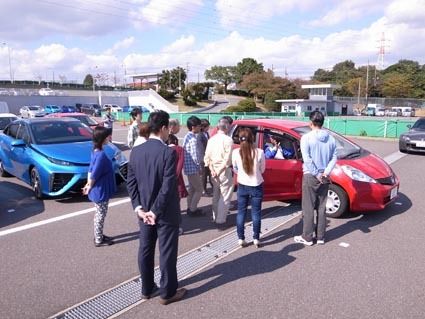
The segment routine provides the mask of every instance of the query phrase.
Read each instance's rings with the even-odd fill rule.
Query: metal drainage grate
[[[130,280],[91,299],[68,309],[50,318],[53,319],[102,319],[111,317],[136,304],[141,302],[141,284],[140,277]],[[235,251],[240,247],[237,243],[237,237],[234,230],[204,245],[178,257],[177,264],[178,280],[184,279]],[[296,217],[300,215],[299,208],[290,206],[285,208],[286,215],[282,215],[283,208],[279,208],[262,218],[262,234],[263,236]],[[252,222],[245,226],[246,239],[248,242],[252,241]],[[155,270],[155,281],[158,285],[160,278],[159,266]]]

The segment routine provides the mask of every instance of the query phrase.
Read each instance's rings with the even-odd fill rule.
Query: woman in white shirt
[[[237,224],[238,244],[243,247],[246,246],[244,231],[244,227],[245,219],[249,202],[251,202],[251,213],[253,225],[253,243],[258,248],[260,243],[259,239],[261,228],[261,206],[263,198],[263,184],[264,180],[262,176],[265,170],[265,156],[263,150],[255,147],[253,134],[251,130],[247,128],[242,128],[239,132],[240,148],[233,150],[232,157],[232,163],[234,170],[237,175],[238,188],[237,192],[238,204]]]
[[[150,133],[149,124],[146,122],[142,122],[140,125],[139,131],[139,135],[135,141],[133,147],[140,145],[147,141],[147,140],[149,137]]]

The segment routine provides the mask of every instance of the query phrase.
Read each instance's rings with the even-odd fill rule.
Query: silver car
[[[44,111],[40,106],[34,106],[24,106],[19,110],[21,117],[26,118],[30,118],[41,117],[45,116],[46,113]]]

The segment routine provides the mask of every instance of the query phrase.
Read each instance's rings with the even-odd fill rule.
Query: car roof
[[[74,122],[78,121],[79,123],[79,120],[74,118],[58,117],[57,118],[53,117],[44,117],[40,118],[34,118],[22,119],[22,121],[30,124],[33,123],[40,123],[59,122]]]
[[[0,113],[0,117],[4,117],[2,118],[7,117],[17,117],[17,115],[10,113]]]
[[[79,116],[87,116],[87,114],[77,112],[73,112],[71,113],[53,113],[46,116],[46,117],[51,118],[58,117],[62,117]]]
[[[308,124],[307,122],[290,120],[276,119],[268,119],[262,118],[264,119],[246,119],[236,120],[232,123],[240,125],[243,124],[248,125],[252,125],[265,126],[274,128],[278,129],[282,127],[284,127],[288,129],[292,129],[300,127],[307,126]]]

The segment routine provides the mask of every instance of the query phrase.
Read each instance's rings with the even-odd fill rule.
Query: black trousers
[[[154,287],[154,262],[156,242],[158,238],[160,255],[159,259],[161,276],[160,283],[160,294],[162,298],[167,299],[174,296],[178,287],[176,263],[177,262],[179,227],[177,226],[165,224],[149,225],[144,224],[142,220],[139,221],[140,231],[140,240],[138,261],[142,282],[142,294],[149,295]]]

